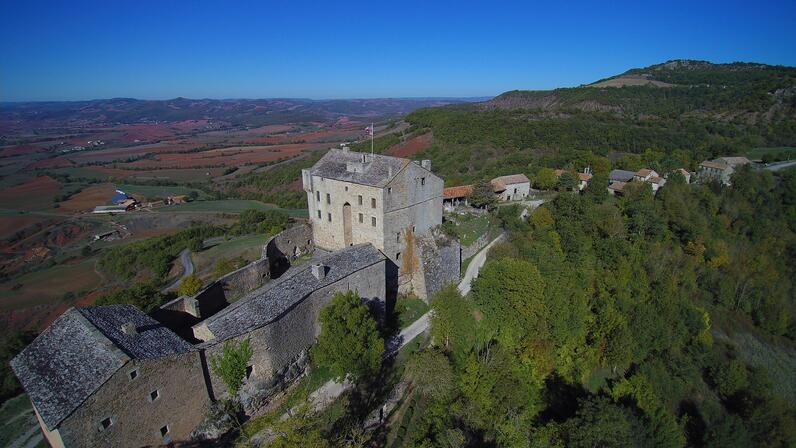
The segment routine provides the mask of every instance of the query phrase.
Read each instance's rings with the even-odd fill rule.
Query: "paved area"
[[[470,291],[472,282],[478,275],[480,268],[484,265],[488,251],[496,244],[505,238],[505,233],[502,233],[474,256],[468,266],[464,276],[458,286],[458,289],[462,296],[466,296]]]
[[[772,171],[777,171],[794,166],[796,166],[796,160],[790,160],[792,161],[787,161],[781,162],[771,163],[766,166],[765,169]]]

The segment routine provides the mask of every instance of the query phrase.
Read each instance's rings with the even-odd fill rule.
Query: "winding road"
[[[181,283],[184,278],[194,273],[194,266],[192,262],[191,255],[191,251],[187,248],[179,253],[178,259],[183,267],[183,275],[161,291],[165,293],[169,290],[180,288],[179,287]]]

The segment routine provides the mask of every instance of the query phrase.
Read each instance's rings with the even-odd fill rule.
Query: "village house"
[[[613,169],[609,174],[609,183],[620,182],[626,183],[631,181],[636,177],[636,172],[618,169]]]
[[[512,175],[501,176],[491,180],[491,184],[500,201],[524,200],[530,193],[530,180],[523,174],[514,174]]]
[[[578,190],[581,191],[585,190],[588,187],[589,183],[593,176],[590,172],[585,172],[579,173],[581,172],[577,173],[578,185]]]
[[[722,157],[712,160],[706,160],[701,163],[699,167],[698,177],[701,182],[708,182],[712,180],[718,181],[725,185],[730,185],[731,181],[731,177],[738,167],[752,163],[745,157]]]
[[[609,194],[617,196],[622,196],[624,193],[624,189],[627,183],[628,182],[615,181],[610,183],[608,187],[607,187]]]
[[[473,191],[473,185],[465,185],[463,186],[459,186],[444,188],[443,193],[443,206],[446,211],[452,211],[456,207],[461,205],[465,206],[469,205],[468,199]]]

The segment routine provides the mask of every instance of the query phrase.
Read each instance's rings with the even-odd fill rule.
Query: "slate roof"
[[[722,157],[718,159],[723,161],[729,165],[734,167],[738,165],[743,165],[751,163],[749,159],[745,157],[741,156],[732,156],[728,157]]]
[[[289,270],[279,278],[250,293],[196,326],[206,326],[212,333],[215,341],[221,341],[241,335],[270,323],[281,316],[313,292],[336,282],[360,270],[387,259],[380,251],[370,244],[366,243],[349,247],[318,258],[315,262],[327,265],[325,278],[318,280],[312,273],[311,268],[314,263],[305,263]]]
[[[609,180],[613,182],[614,181],[627,182],[633,179],[636,173],[631,171],[616,169],[610,172],[609,176]]]
[[[470,195],[473,191],[473,185],[465,185],[463,186],[459,186],[444,188],[443,193],[443,199],[451,199],[464,197]]]
[[[386,186],[404,167],[413,162],[407,159],[375,154],[364,153],[332,148],[310,169],[310,175],[382,188]],[[361,172],[355,172],[348,169],[349,164],[356,165],[361,164]],[[361,162],[364,156],[367,162]]]
[[[132,305],[109,305],[100,307],[79,309],[71,308],[58,318],[27,347],[10,362],[13,369],[48,428],[53,429],[65,419],[118,370],[131,359],[142,359],[166,356],[193,350],[191,345]],[[129,322],[135,323],[138,334],[128,335],[121,331],[121,326]]]
[[[702,162],[701,162],[700,166],[717,169],[720,170],[725,170],[730,167],[729,166],[726,162],[722,161],[719,159],[711,161],[712,160],[706,160]]]

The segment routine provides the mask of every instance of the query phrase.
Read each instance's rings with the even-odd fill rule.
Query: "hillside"
[[[418,108],[438,106],[465,101],[467,99],[443,98],[398,98],[327,100],[293,99],[231,99],[227,100],[178,98],[167,100],[144,100],[128,98],[116,98],[86,101],[0,103],[0,129],[6,132],[15,130],[115,124],[170,122],[189,120],[210,120],[232,125],[259,126],[263,125],[308,122],[323,122],[343,117],[364,117],[379,119],[408,113]]]
[[[696,61],[672,61],[629,71],[587,86],[541,91],[509,91],[488,101],[417,110],[405,118],[416,129],[431,129],[435,144],[415,157],[431,158],[449,183],[468,182],[510,171],[522,171],[532,175],[539,166],[586,165],[596,157],[609,157],[619,168],[642,163],[664,170],[680,166],[694,168],[702,159],[726,154],[745,153],[753,148],[796,146],[796,68],[743,63],[718,64]],[[636,85],[644,79],[652,84]],[[614,84],[622,87],[598,87]]]

